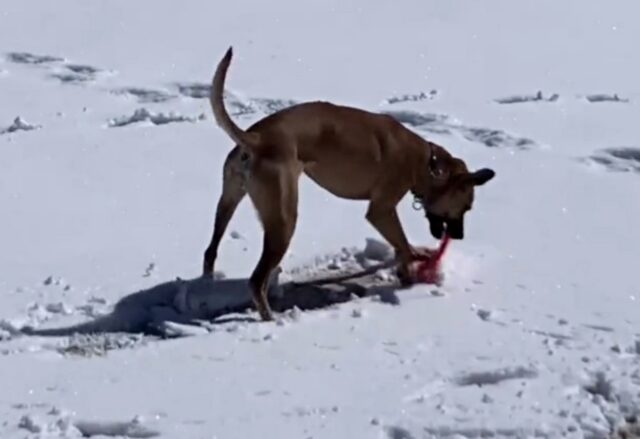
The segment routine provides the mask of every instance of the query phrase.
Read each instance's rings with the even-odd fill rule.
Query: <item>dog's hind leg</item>
[[[263,248],[261,256],[250,278],[250,286],[252,290],[254,303],[261,317],[265,321],[274,319],[267,298],[268,282],[274,269],[278,267],[288,248],[297,223],[298,196],[298,181],[302,168],[297,162],[292,163],[266,163],[255,173],[250,185],[249,194],[258,213],[264,229]]]
[[[213,275],[215,262],[217,258],[219,245],[230,221],[239,204],[247,193],[246,184],[247,174],[245,160],[238,160],[235,156],[240,151],[232,151],[224,164],[223,173],[222,193],[219,198],[217,205],[212,237],[210,242],[204,254],[203,265],[203,276]]]

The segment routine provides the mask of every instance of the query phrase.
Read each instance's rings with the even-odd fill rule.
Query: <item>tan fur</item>
[[[232,55],[231,47],[218,65],[213,79],[210,100],[216,122],[237,144],[228,155],[223,167],[223,188],[217,206],[213,235],[204,257],[203,274],[212,275],[220,241],[239,202],[247,193],[256,209],[264,230],[262,255],[250,278],[256,308],[264,320],[273,319],[266,295],[267,281],[271,272],[279,265],[288,247],[296,226],[298,202],[298,179],[303,172],[321,186],[338,197],[356,200],[370,200],[365,219],[395,248],[400,264],[400,273],[405,281],[409,264],[420,253],[408,243],[395,207],[410,190],[424,202],[427,211],[439,218],[461,220],[473,201],[473,186],[487,182],[493,175],[479,182],[461,160],[453,157],[441,147],[425,140],[390,116],[324,102],[308,102],[287,108],[261,119],[245,131],[236,125],[225,110],[223,100],[224,83]]]

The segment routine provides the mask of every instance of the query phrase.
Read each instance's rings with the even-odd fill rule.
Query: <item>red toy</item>
[[[442,275],[440,271],[442,258],[450,242],[450,237],[445,234],[444,238],[441,240],[439,248],[435,252],[435,253],[428,258],[420,260],[415,263],[415,270],[414,275],[417,282],[429,284],[439,284],[442,280]]]

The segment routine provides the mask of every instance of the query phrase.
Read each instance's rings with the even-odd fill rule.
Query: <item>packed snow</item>
[[[24,0],[3,3],[0,12],[0,433],[1,439],[86,437],[237,438],[585,438],[640,437],[640,287],[636,274],[640,254],[640,142],[640,64],[637,54],[639,4],[632,0],[605,3],[589,0],[521,2],[512,0],[371,2],[367,0],[307,2],[289,0],[228,2],[151,0],[101,2]],[[475,168],[492,167],[497,178],[477,190],[464,241],[454,241],[444,259],[444,283],[400,289],[394,279],[390,250],[364,218],[366,203],[338,199],[303,176],[297,229],[281,269],[273,275],[269,294],[277,319],[261,323],[251,305],[247,280],[260,254],[263,232],[248,200],[240,204],[221,247],[214,280],[200,278],[202,256],[210,237],[224,158],[234,145],[214,123],[207,98],[214,67],[230,45],[235,48],[224,97],[229,111],[242,127],[297,102],[319,99],[388,113],[422,136],[440,144]],[[408,195],[398,210],[412,243],[436,247],[423,214],[414,210]]]

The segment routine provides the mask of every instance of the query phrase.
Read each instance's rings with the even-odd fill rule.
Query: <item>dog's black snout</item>
[[[448,220],[447,223],[447,233],[450,238],[458,240],[462,240],[464,237],[464,225],[462,220]]]
[[[430,214],[428,212],[427,216],[429,223],[430,228],[430,232],[435,239],[442,239],[444,232],[445,227],[444,220],[440,217],[436,215]]]
[[[440,226],[432,224],[430,226],[430,231],[432,235],[435,239],[442,239],[444,232],[444,227],[440,225]]]

